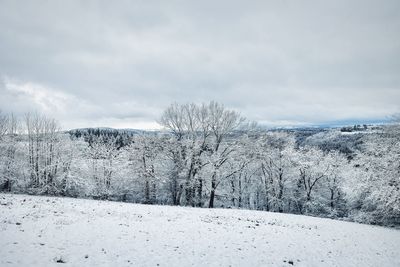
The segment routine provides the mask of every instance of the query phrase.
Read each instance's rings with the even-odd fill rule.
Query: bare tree
[[[209,203],[209,208],[213,208],[214,206],[215,193],[221,178],[219,174],[219,170],[227,161],[231,159],[231,155],[235,150],[236,146],[232,144],[232,140],[226,140],[228,136],[238,130],[241,125],[245,120],[238,112],[232,110],[228,110],[221,104],[214,102],[210,102],[208,106],[209,114],[209,120],[211,132],[213,137],[210,142],[211,146],[210,154],[210,162],[213,169],[211,176],[211,185]]]
[[[299,173],[299,177],[297,181],[297,189],[300,191],[296,201],[297,201],[298,210],[300,213],[307,212],[312,212],[313,206],[313,194],[318,186],[322,186],[323,181],[330,173],[332,169],[330,162],[326,160],[324,153],[320,149],[312,147],[307,147],[301,148],[297,151],[296,167],[297,166]]]
[[[0,109],[0,142],[6,134],[8,130],[9,122],[9,116],[5,114],[4,115]]]
[[[0,185],[2,190],[11,191],[13,184],[17,181],[18,163],[16,159],[17,142],[16,137],[17,133],[18,121],[15,115],[11,113],[12,114],[5,115],[0,114],[0,134],[1,150],[5,153],[0,153],[0,157],[2,157],[3,169],[0,178]]]
[[[149,136],[139,135],[133,139],[131,146],[129,147],[130,155],[134,162],[135,171],[139,176],[140,181],[143,185],[144,199],[144,203],[149,204],[156,203],[157,197],[157,184],[158,176],[156,172],[156,162],[159,156],[164,148],[160,144],[158,136]]]
[[[203,184],[203,179],[197,176],[199,172],[204,165],[202,158],[203,153],[208,150],[207,142],[211,132],[209,120],[209,108],[205,105],[188,104],[180,105],[175,103],[165,110],[159,122],[159,123],[172,132],[175,138],[175,142],[171,142],[178,146],[174,149],[170,150],[172,157],[175,162],[175,175],[179,175],[183,173],[184,179],[184,184],[178,184],[174,183],[174,188],[184,188],[185,192],[185,201],[186,205],[195,205],[195,196],[197,188],[199,199],[197,205],[202,205],[201,200]],[[180,181],[179,177],[173,177],[173,181]],[[175,201],[180,203],[180,199]]]
[[[262,135],[259,139],[258,143],[259,145],[256,149],[260,166],[260,181],[263,188],[262,192],[264,195],[264,209],[282,212],[284,208],[284,195],[292,166],[292,156],[294,148],[294,140],[288,134],[274,133],[272,134]]]
[[[120,147],[117,143],[115,137],[109,136],[110,137],[99,135],[101,136],[92,136],[87,148],[87,154],[89,157],[91,164],[91,173],[97,187],[97,196],[101,198],[107,197],[109,195],[112,184],[113,175],[116,170],[115,161],[121,153]]]
[[[33,114],[29,113],[25,115],[25,124],[27,133],[28,145],[29,169],[31,182],[31,186],[35,188],[40,188],[46,192],[51,192],[54,188],[54,180],[59,170],[59,140],[58,133],[60,128],[57,122],[53,119],[48,118],[35,113]]]

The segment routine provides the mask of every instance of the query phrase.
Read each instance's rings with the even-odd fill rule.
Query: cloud
[[[30,102],[39,109],[43,112],[48,113],[55,113],[66,112],[66,106],[72,102],[79,102],[76,98],[63,92],[47,88],[41,85],[36,84],[32,83],[17,83],[6,78],[5,84],[5,88],[10,94],[15,96],[18,99],[24,99]]]
[[[132,127],[139,128],[145,127],[151,129],[160,128],[155,122],[150,122],[144,106],[136,103],[127,101],[118,103],[112,103],[106,106],[97,106],[76,96],[44,85],[28,82],[17,81],[9,78],[4,78],[0,91],[2,97],[0,101],[0,106],[6,110],[21,115],[25,113],[34,111],[58,119],[64,128],[78,127],[98,127],[104,125],[111,125],[115,127],[126,128]]]
[[[397,12],[400,8],[399,1],[335,1],[330,3],[285,1],[275,2],[256,1],[249,3],[234,1],[203,2],[199,3],[174,1],[165,2],[127,1],[112,2],[102,1],[71,1],[65,2],[36,0],[31,2],[1,1],[0,9],[0,76],[5,77],[0,104],[2,109],[19,110],[36,109],[53,114],[70,127],[89,125],[108,126],[124,125],[134,127],[153,125],[163,109],[173,102],[204,102],[215,100],[239,111],[252,120],[264,121],[270,125],[314,123],[354,119],[381,119],[400,110],[400,70],[400,18]]]

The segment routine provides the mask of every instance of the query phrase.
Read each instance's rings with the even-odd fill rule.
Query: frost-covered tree
[[[332,167],[325,159],[324,153],[320,149],[312,147],[304,147],[296,151],[296,164],[299,174],[297,182],[297,187],[295,191],[296,205],[299,213],[317,213],[322,212],[324,207],[321,204],[320,195],[316,195],[317,190],[322,186],[324,181],[330,172]]]
[[[180,197],[182,196],[180,192],[181,188],[184,189],[186,205],[194,205],[196,190],[202,194],[203,180],[197,180],[197,176],[200,170],[203,166],[201,159],[202,154],[208,149],[207,144],[207,139],[210,134],[210,130],[208,118],[208,108],[204,105],[189,104],[181,105],[175,103],[166,109],[162,115],[159,122],[168,130],[172,132],[174,140],[168,144],[176,146],[168,150],[173,163],[173,172],[170,173],[176,177],[170,177],[173,181],[174,203],[181,203]],[[184,180],[184,184],[181,183],[182,177]],[[178,199],[175,198],[179,195]]]
[[[400,132],[397,125],[384,128],[382,132],[370,135],[365,137],[364,147],[364,151],[358,155],[355,164],[358,170],[358,180],[354,185],[356,194],[352,199],[352,215],[356,220],[373,223],[384,224],[400,224]]]
[[[174,158],[177,161],[175,166],[182,169],[176,171],[177,175],[184,173],[185,185],[178,185],[184,187],[186,205],[196,205],[196,193],[197,195],[197,205],[202,206],[203,190],[204,184],[206,177],[198,175],[202,169],[207,165],[211,166],[209,207],[213,207],[216,189],[219,183],[218,170],[225,164],[233,150],[233,146],[224,143],[227,136],[237,130],[243,120],[237,112],[225,109],[224,106],[215,102],[211,102],[207,104],[198,105],[194,104],[186,104],[184,105],[174,104],[165,110],[160,120],[160,124],[173,133],[177,147]]]
[[[18,135],[17,137],[19,123],[18,120],[14,114],[0,114],[0,155],[1,162],[0,165],[0,190],[8,191],[12,191],[13,185],[18,182],[18,176],[20,175],[21,167],[21,162],[17,159],[18,141]]]
[[[86,154],[90,162],[91,170],[92,177],[95,182],[97,189],[97,196],[101,198],[107,197],[111,192],[111,188],[113,177],[117,169],[116,161],[121,151],[121,147],[118,141],[118,138],[112,137],[114,136],[108,137],[101,135],[99,136],[91,136],[90,141],[86,149]]]
[[[288,204],[288,199],[286,198],[287,188],[293,176],[293,158],[295,141],[293,137],[287,134],[276,133],[262,135],[259,139],[257,150],[259,169],[259,174],[263,198],[263,209],[282,212]]]
[[[38,190],[43,193],[54,193],[56,182],[56,178],[60,171],[59,164],[60,154],[62,153],[60,145],[60,137],[59,132],[60,128],[58,122],[53,119],[44,116],[37,113],[29,113],[25,115],[25,127],[28,144],[28,155],[30,179],[30,187]]]
[[[329,212],[331,217],[342,217],[346,215],[347,209],[345,201],[345,195],[343,188],[345,183],[346,175],[348,175],[352,172],[349,170],[350,164],[349,166],[348,161],[344,155],[338,151],[331,151],[325,155],[325,160],[330,169],[326,176],[325,180],[321,182],[323,182],[328,192],[326,199],[327,199],[327,206],[329,206]]]
[[[347,216],[355,221],[388,225],[400,225],[400,128],[397,121],[390,125],[376,126],[351,127],[352,131],[337,129],[263,130],[250,128],[236,111],[232,111],[217,103],[212,102],[207,104],[173,104],[165,110],[159,121],[167,130],[159,133],[124,130],[90,128],[73,130],[66,133],[60,131],[57,121],[35,113],[27,114],[22,120],[8,114],[0,113],[0,190],[41,194],[53,194],[67,196],[100,198],[144,203],[256,209],[277,212],[300,213],[334,218]]]
[[[5,114],[4,115],[0,109],[0,141],[2,140],[7,133],[9,128],[9,116]]]
[[[160,139],[156,136],[149,136],[139,135],[134,138],[132,143],[129,148],[130,157],[132,161],[135,173],[140,181],[141,186],[143,187],[144,203],[149,204],[156,203],[159,180],[157,168],[159,157],[163,151],[163,148],[160,142]]]

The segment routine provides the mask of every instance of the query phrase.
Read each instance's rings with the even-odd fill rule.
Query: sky
[[[118,1],[37,1],[12,1],[0,0],[0,110],[22,114],[35,111],[59,120],[64,129],[84,127],[103,127],[153,129],[161,128],[155,121],[171,103],[206,102],[213,100],[241,113],[245,117],[266,126],[296,126],[337,124],[341,122],[359,122],[384,121],[392,114],[400,112],[400,0],[363,0],[313,1],[309,0],[251,1]]]

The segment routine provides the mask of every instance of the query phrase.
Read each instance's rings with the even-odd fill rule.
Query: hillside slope
[[[208,266],[385,266],[400,266],[400,231],[392,229],[324,219],[293,215],[241,210],[202,209],[164,206],[155,206],[77,199],[0,194],[0,266]]]

